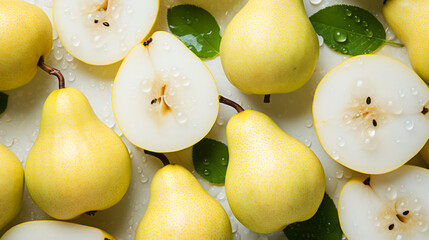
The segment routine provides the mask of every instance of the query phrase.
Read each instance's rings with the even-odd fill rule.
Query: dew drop
[[[334,40],[339,43],[342,43],[346,41],[347,39],[347,34],[341,31],[336,31],[334,34]]]
[[[367,132],[368,136],[372,138],[373,137],[374,137],[376,132],[374,128],[371,127],[367,129]]]
[[[170,48],[170,46],[168,42],[164,42],[163,46],[164,48],[164,50],[169,50]]]
[[[331,154],[331,156],[334,160],[338,160],[340,158],[338,153],[335,151],[334,150]]]
[[[101,36],[99,35],[95,35],[93,38],[93,42],[98,42],[100,40]]]
[[[402,90],[398,90],[398,92],[397,92],[399,97],[402,98],[404,98],[405,95],[403,91]]]
[[[418,94],[418,90],[417,89],[413,87],[412,89],[411,87],[411,94],[415,96]]]
[[[417,182],[421,182],[422,180],[422,176],[419,174],[417,174],[416,177]]]
[[[192,22],[193,21],[189,18],[188,18],[185,20],[186,24],[190,25]]]
[[[414,198],[412,202],[412,208],[414,211],[418,211],[421,210],[422,206],[421,202],[418,198]]]
[[[311,128],[313,126],[313,122],[314,121],[311,120],[307,121],[305,125],[307,128]]]
[[[403,240],[404,239],[402,234],[397,234],[395,240]]]
[[[365,29],[366,36],[369,37],[373,37],[373,32],[371,30],[367,29]]]
[[[345,11],[347,17],[348,15],[348,17],[352,16],[352,14],[351,10],[347,9]]]
[[[417,230],[420,232],[426,232],[428,230],[429,226],[427,222],[419,221],[417,223]]]
[[[220,126],[224,125],[225,121],[225,119],[223,117],[219,116],[217,120],[217,124]]]
[[[311,147],[312,143],[311,140],[307,139],[306,140],[305,138],[304,143],[307,147]]]
[[[344,48],[341,48],[341,52],[344,54],[347,54],[348,53],[348,49]]]
[[[310,0],[310,3],[313,5],[318,5],[323,1],[321,0]]]
[[[186,123],[188,119],[185,113],[181,112],[178,112],[176,115],[176,119],[179,124],[184,124]]]
[[[318,35],[318,37],[319,47],[323,46],[324,42],[324,38],[322,36]]]
[[[132,6],[130,6],[128,5],[126,9],[127,13],[129,14],[133,13],[134,10],[133,10]]]
[[[363,27],[368,27],[368,23],[366,21],[362,21],[361,23]]]
[[[76,80],[76,76],[74,72],[70,71],[67,73],[67,80],[71,82],[75,81]]]
[[[355,15],[354,17],[354,21],[357,23],[359,23],[361,20],[359,16]]]
[[[338,179],[342,179],[344,175],[344,171],[342,170],[337,170],[335,174],[335,177]]]
[[[226,196],[224,192],[222,191],[218,193],[216,197],[218,200],[224,200]]]
[[[344,147],[345,145],[345,141],[342,137],[338,137],[337,140],[337,145],[340,147]]]
[[[386,186],[386,195],[387,199],[391,200],[395,200],[397,197],[397,193],[396,188],[395,190],[392,186],[388,186],[387,188]]]
[[[204,160],[203,158],[203,165],[208,166],[210,165],[210,160],[205,158]]]
[[[149,77],[145,77],[144,80],[141,81],[141,90],[146,93],[150,91],[152,89],[152,85]]]
[[[72,41],[72,45],[75,47],[78,47],[80,44],[80,40],[77,36],[73,36],[71,40]]]
[[[210,175],[210,171],[208,169],[204,169],[203,173],[205,176],[209,176]]]
[[[225,157],[223,157],[219,160],[221,160],[220,163],[220,165],[225,166],[229,165],[228,164],[228,163]]]
[[[66,61],[71,62],[75,59],[74,58],[70,53],[67,53],[65,56]]]
[[[63,57],[62,51],[60,49],[56,49],[54,52],[54,58],[58,61],[62,59]]]
[[[411,120],[406,120],[404,124],[405,129],[409,131],[413,130],[414,126],[414,122]]]

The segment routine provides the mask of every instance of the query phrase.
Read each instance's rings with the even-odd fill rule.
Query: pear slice
[[[72,1],[66,0],[54,0],[53,11],[53,20],[55,28],[65,48],[75,57],[86,63],[96,65],[105,65],[113,63],[123,59],[126,55],[134,46],[145,38],[151,29],[157,16],[159,8],[159,0],[76,0]]]
[[[203,138],[211,129],[216,119],[218,112],[218,94],[215,81],[211,73],[201,60],[188,49],[181,41],[171,34],[166,32],[156,32],[149,40],[142,44],[136,45],[126,57],[116,76],[112,92],[112,101],[113,111],[118,125],[126,137],[134,144],[144,149],[155,152],[169,152],[181,150],[194,144]]]
[[[389,172],[401,166],[419,152],[429,137],[428,105],[429,91],[425,83],[407,66],[392,58],[379,55],[361,55],[347,60],[340,64],[332,70],[321,80],[315,94],[313,104],[313,114],[316,130],[320,141],[324,149],[334,160],[347,167],[360,172],[374,174]]]
[[[339,215],[341,227],[349,240],[375,239],[410,240],[420,240],[429,239],[429,194],[426,189],[429,182],[429,171],[423,168],[406,165],[394,171],[383,175],[377,175],[355,178],[349,181],[342,189],[339,200]]]
[[[53,220],[40,220],[34,221],[25,222],[15,226],[7,231],[0,240],[71,240],[116,240],[116,238],[105,232],[97,228],[73,223],[64,222]]]

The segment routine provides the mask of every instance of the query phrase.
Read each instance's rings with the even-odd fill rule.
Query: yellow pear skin
[[[13,219],[17,216],[20,210],[22,205],[22,201],[24,181],[24,173],[23,168],[21,163],[14,153],[4,146],[5,145],[0,144],[0,190],[0,230]]]
[[[244,226],[258,233],[270,233],[284,229],[289,224],[311,218],[316,212],[323,199],[325,188],[324,170],[317,156],[304,144],[286,133],[280,128],[265,114],[252,110],[245,110],[233,116],[227,124],[226,133],[229,152],[229,163],[226,174],[225,185],[226,196],[232,211],[236,217]]]
[[[39,134],[33,146],[28,155],[25,166],[25,175],[27,188],[31,197],[40,208],[53,218],[65,220],[74,218],[86,212],[106,209],[114,205],[124,196],[130,183],[131,171],[131,162],[127,148],[120,138],[97,118],[85,96],[77,89],[69,87],[53,91],[47,99],[43,107]]]
[[[266,94],[291,92],[303,86],[311,77],[318,60],[319,48],[317,35],[306,14],[302,0],[249,0],[242,10],[234,17],[227,27],[221,40],[220,53],[221,62],[225,73],[230,82],[243,92],[251,94]]]
[[[152,181],[148,205],[147,209],[141,221],[138,226],[136,233],[135,240],[154,240],[158,239],[167,240],[232,240],[232,231],[229,218],[222,206],[211,196],[205,191],[193,175],[183,167],[179,165],[168,165],[157,171]]]
[[[40,57],[46,58],[50,52],[53,40],[52,25],[47,15],[37,6],[26,2],[22,0],[1,0],[0,5],[0,91],[13,89],[21,86],[29,82],[36,74]]]
[[[405,45],[408,51],[410,61],[414,70],[429,84],[429,5],[429,1],[415,0],[387,0],[383,8],[383,14],[389,26],[393,31]]]

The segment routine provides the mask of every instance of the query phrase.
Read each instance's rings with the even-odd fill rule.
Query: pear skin
[[[22,0],[0,0],[0,21],[1,25],[0,32],[0,91],[9,90],[22,86],[32,80],[36,73],[38,68],[38,62],[41,57],[46,58],[50,52],[53,41],[53,32],[50,20],[44,11],[35,5],[29,3]]]
[[[242,10],[234,17],[225,30],[220,46],[220,58],[225,73],[230,82],[243,92],[253,94],[287,93],[296,90],[304,85],[309,80],[313,73],[318,60],[319,48],[317,35],[306,13],[302,0],[249,0]]]
[[[232,231],[229,218],[222,206],[211,196],[205,191],[194,176],[186,169],[179,165],[168,165],[157,171],[152,181],[148,205],[145,213],[137,228],[135,240],[146,240],[160,239],[167,240],[171,239],[180,240],[232,240]]]
[[[429,1],[409,0],[387,0],[383,7],[383,14],[389,26],[398,37],[405,45],[407,48],[410,61],[413,68],[422,79],[429,83],[429,24]]]
[[[43,107],[39,134],[33,146],[28,155],[25,167],[25,175],[27,188],[31,197],[40,208],[53,218],[65,220],[74,218],[86,212],[106,209],[116,204],[125,194],[129,186],[131,175],[131,162],[127,148],[120,138],[115,132],[105,125],[98,119],[85,96],[77,89],[69,87],[53,91],[47,99]]]
[[[286,133],[280,128],[265,114],[252,110],[245,110],[233,116],[227,124],[226,132],[229,151],[229,163],[226,175],[225,184],[226,196],[232,211],[236,217],[244,226],[258,233],[270,233],[284,229],[289,224],[311,218],[317,211],[324,197],[325,185],[324,170],[317,156],[304,144]]]
[[[0,144],[0,190],[0,230],[13,219],[17,216],[21,208],[22,204],[23,191],[24,181],[24,173],[23,168],[21,163],[14,153],[4,146],[5,145]]]

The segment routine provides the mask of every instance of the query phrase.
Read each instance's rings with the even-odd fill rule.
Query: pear
[[[64,222],[53,220],[39,220],[35,221],[31,221],[22,223],[15,226],[7,231],[0,239],[1,240],[72,240],[116,240],[116,238],[107,233],[100,229],[88,226],[72,223]]]
[[[192,174],[188,170],[181,166],[168,164],[168,160],[163,162],[167,165],[156,172],[151,184],[148,206],[145,213],[136,230],[135,240],[145,240],[160,239],[167,240],[171,239],[180,240],[198,240],[202,239],[207,240],[232,240],[232,230],[229,218],[222,206],[211,196],[207,193]]]
[[[253,110],[246,110],[238,109],[239,113],[233,116],[229,121],[226,128],[226,134],[229,152],[229,163],[226,174],[225,183],[225,188],[227,199],[232,211],[236,217],[244,226],[258,233],[270,233],[284,229],[289,224],[311,218],[317,211],[324,197],[325,185],[324,170],[317,156],[304,144],[286,133],[271,120],[266,114]]]
[[[339,201],[339,217],[342,229],[349,240],[374,239],[389,239],[402,240],[407,239],[420,240],[429,239],[429,194],[426,189],[429,183],[429,170],[414,166],[404,165],[396,170],[382,175],[359,176],[352,179],[345,185],[341,191]]]
[[[129,154],[125,145],[116,133],[105,125],[97,118],[85,96],[77,89],[69,87],[59,89],[52,92],[47,99],[43,108],[39,133],[28,155],[25,166],[25,175],[28,192],[36,204],[51,217],[59,219],[72,219],[84,213],[106,209],[117,203],[124,195],[130,183],[131,171],[131,163]]]
[[[242,10],[236,15],[228,25],[221,40],[220,49],[221,62],[225,73],[230,82],[245,93],[256,94],[288,93],[300,88],[310,79],[318,60],[319,50],[318,39],[314,29],[305,11],[303,1],[299,0],[284,1],[280,0],[249,0]]]
[[[37,71],[39,59],[46,59],[52,47],[53,39],[52,26],[50,20],[43,10],[34,5],[21,0],[2,0],[0,3],[0,57],[1,61],[0,68],[0,91],[13,89],[24,85],[33,79]]]
[[[122,60],[133,47],[144,39],[151,29],[157,16],[159,8],[159,0],[88,0],[82,1],[54,0],[53,9],[53,22],[63,45],[73,56],[86,63],[94,65],[107,65]]]
[[[22,201],[24,181],[24,173],[23,168],[21,163],[14,153],[4,146],[5,145],[0,144],[0,190],[0,230],[14,218],[16,217],[20,210],[22,205]]]
[[[313,102],[313,115],[316,129],[320,142],[327,153],[335,160],[341,164],[356,171],[371,174],[379,174],[388,172],[400,167],[419,152],[428,139],[429,135],[429,117],[428,113],[429,90],[427,86],[414,71],[404,64],[390,57],[379,55],[361,55],[344,61],[329,72],[320,82],[316,90]]]
[[[118,125],[128,140],[141,148],[155,152],[173,152],[189,147],[201,140],[211,129],[216,120],[219,106],[218,101],[218,93],[216,83],[211,73],[202,61],[177,38],[168,32],[158,31],[142,44],[136,45],[126,57],[117,74],[112,91],[112,107]]]
[[[428,29],[429,23],[429,12],[426,10],[429,9],[429,1],[398,0],[386,0],[383,9],[383,14],[389,26],[393,31],[405,45],[407,47],[409,58],[413,68],[420,76],[424,80],[429,83],[429,60],[427,56],[429,55],[429,33]]]

